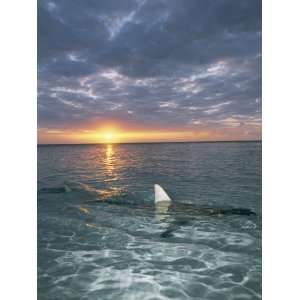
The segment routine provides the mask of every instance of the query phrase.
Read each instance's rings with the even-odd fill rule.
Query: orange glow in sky
[[[237,127],[234,127],[226,131],[222,130],[218,131],[214,129],[196,130],[187,128],[170,130],[164,129],[129,128],[113,125],[108,125],[97,128],[87,129],[61,130],[56,130],[44,128],[38,130],[38,143],[44,144],[58,143],[56,144],[67,143],[104,143],[108,144],[117,143],[153,142],[200,141],[223,140],[241,140],[241,135],[243,131]],[[257,128],[257,130],[252,132],[253,136],[249,135],[244,136],[244,140],[251,139],[259,134],[260,128]]]

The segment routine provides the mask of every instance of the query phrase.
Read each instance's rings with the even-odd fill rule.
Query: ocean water
[[[38,146],[38,299],[153,299],[261,299],[261,142],[231,142],[227,143],[168,143],[146,144],[77,145]],[[161,210],[154,206],[154,183],[160,184],[168,193],[175,204],[181,203],[172,209]],[[236,208],[246,209],[256,214],[209,213],[207,208],[221,212]]]

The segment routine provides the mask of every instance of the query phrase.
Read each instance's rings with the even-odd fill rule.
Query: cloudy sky
[[[39,143],[64,143],[97,142],[114,137],[116,141],[209,140],[236,140],[261,139],[261,0],[64,0],[54,1],[38,0],[38,135]]]

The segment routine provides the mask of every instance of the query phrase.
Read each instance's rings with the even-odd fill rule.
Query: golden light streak
[[[106,143],[106,144],[134,142],[149,142],[172,141],[182,141],[195,140],[209,137],[209,133],[205,132],[197,133],[190,131],[130,131],[126,132],[118,131],[97,131],[81,132],[83,131],[75,132],[66,132],[68,131],[58,134],[47,133],[47,132],[40,133],[40,137],[44,140],[46,138],[51,141],[55,139],[59,142],[63,141],[67,143]]]
[[[114,153],[113,146],[111,144],[107,144],[105,153],[106,155],[105,163],[106,169],[109,175],[112,176],[114,169],[115,166],[114,163],[113,157]]]
[[[120,124],[115,126],[112,124],[100,127],[90,129],[58,130],[45,128],[38,131],[39,143],[102,143],[108,144],[119,143],[153,142],[200,141],[223,140],[232,140],[251,139],[253,137],[260,135],[260,131],[254,126],[249,126],[249,133],[245,134],[245,130],[243,128],[235,127],[227,128],[227,130],[217,130],[212,128],[200,129],[186,129],[182,130],[178,129],[170,130],[162,129],[164,130],[155,129],[155,130],[135,128],[121,128]]]

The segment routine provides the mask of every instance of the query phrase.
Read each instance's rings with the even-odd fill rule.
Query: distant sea
[[[130,144],[68,145],[38,145],[38,299],[125,299],[221,299],[261,299],[261,142],[217,142],[213,143],[164,143]],[[154,195],[153,186],[157,182],[168,192],[174,202],[190,204],[194,209],[158,213],[154,205]],[[256,215],[198,214],[200,207],[242,208],[252,210]]]

